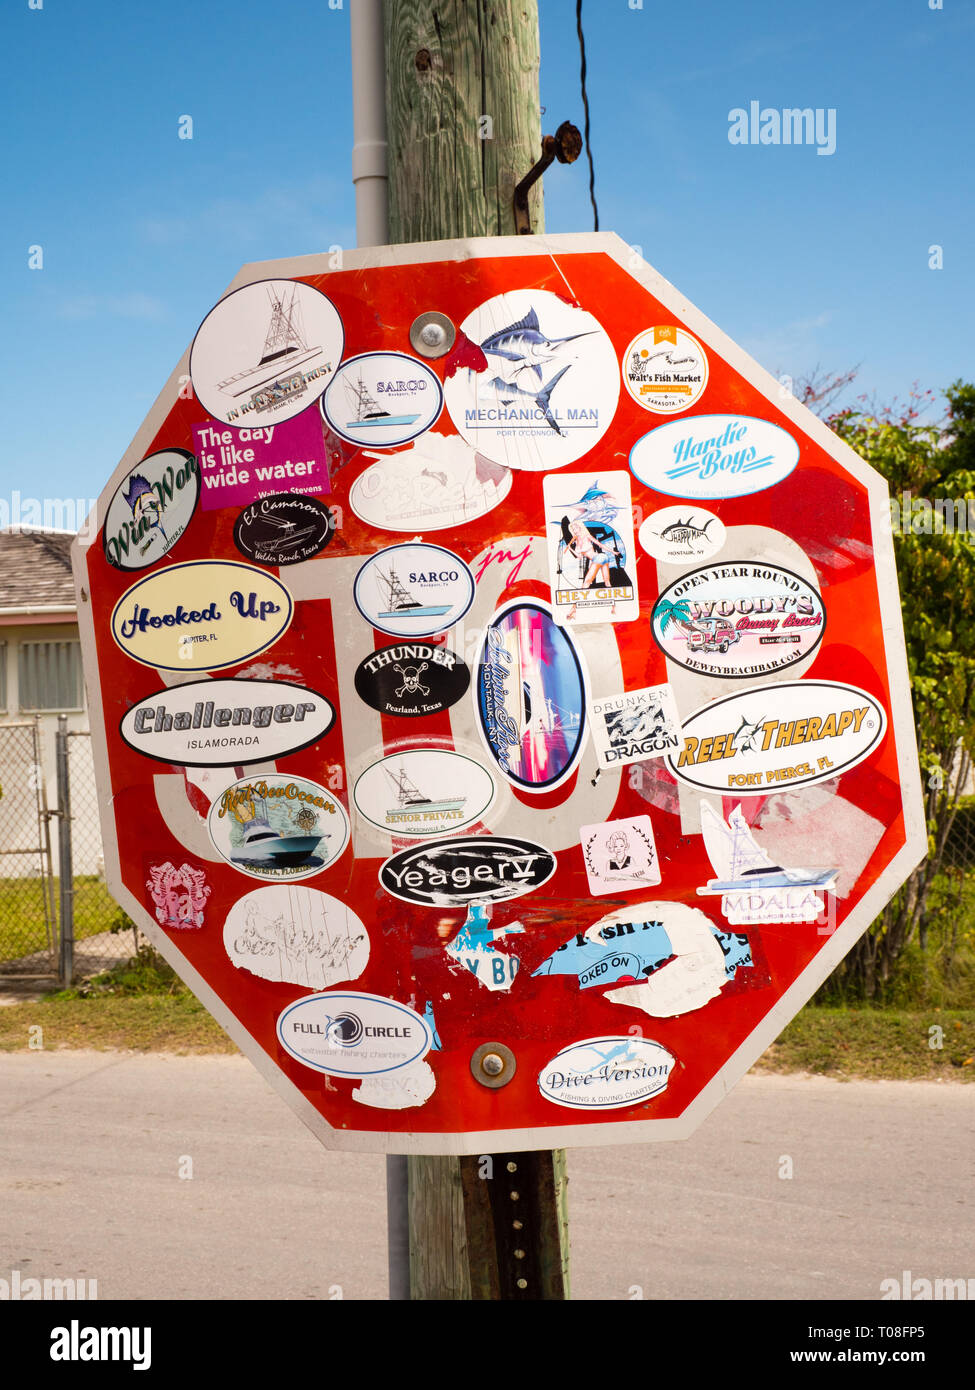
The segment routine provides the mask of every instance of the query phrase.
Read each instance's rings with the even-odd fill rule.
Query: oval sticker
[[[155,692],[136,703],[123,717],[119,726],[122,739],[136,751],[157,761],[182,766],[206,767],[235,766],[280,758],[313,744],[331,728],[336,714],[331,703],[316,692],[288,682],[222,679],[196,681]]]
[[[443,391],[438,377],[420,360],[399,352],[369,352],[347,359],[337,370],[322,398],[321,407],[326,422],[338,436],[356,445],[384,449],[407,443],[428,429],[437,420],[443,405]]]
[[[815,588],[793,572],[781,566],[753,561],[732,560],[688,572],[661,592],[653,610],[651,630],[658,646],[671,661],[689,670],[736,680],[779,671],[810,655],[822,639],[826,620],[822,598]]]
[[[249,559],[263,565],[284,566],[302,562],[317,555],[328,545],[334,535],[335,519],[329,508],[311,496],[298,493],[284,493],[261,498],[246,507],[235,522],[233,536],[236,548]]]
[[[222,858],[247,876],[270,881],[297,880],[319,873],[337,859],[349,843],[350,825],[345,809],[334,795],[305,778],[271,774],[261,777],[240,779],[216,797],[210,808],[208,823],[209,838]]]
[[[721,550],[726,540],[726,528],[718,517],[706,509],[685,506],[664,508],[647,517],[640,526],[638,537],[641,547],[654,558],[670,564],[685,564],[698,560],[709,559]]]
[[[394,546],[378,552],[363,564],[355,578],[353,595],[360,614],[374,627],[393,636],[428,636],[444,631],[459,620],[469,609],[474,598],[475,582],[469,567],[454,553],[437,545],[414,543]]]
[[[584,745],[587,701],[585,672],[570,635],[552,619],[551,607],[539,600],[514,601],[499,609],[485,631],[476,673],[474,692],[477,726],[490,755],[507,781],[529,793],[543,793],[561,785],[575,770]]]
[[[415,534],[455,528],[484,516],[502,502],[512,487],[512,471],[492,461],[455,435],[427,434],[408,448],[389,455],[367,454],[377,460],[355,480],[348,497],[354,513],[369,525],[385,530]]]
[[[886,714],[875,698],[856,687],[837,682],[802,680],[753,688],[716,700],[695,711],[682,725],[683,749],[676,755],[668,755],[667,764],[679,779],[701,789],[737,796],[756,796],[835,778],[863,761],[878,747],[886,732]]]
[[[585,1039],[563,1048],[546,1066],[538,1076],[539,1089],[545,1098],[557,1104],[572,1108],[597,1109],[615,1109],[639,1104],[665,1091],[675,1064],[675,1058],[659,1043],[637,1036],[612,1036]]]
[[[411,838],[450,834],[478,821],[495,800],[495,785],[489,773],[472,759],[449,751],[431,748],[410,750],[384,758],[368,767],[355,782],[353,800],[358,810],[370,823],[391,834]]]
[[[470,671],[461,658],[445,646],[417,641],[383,647],[361,661],[354,676],[355,690],[364,702],[381,713],[409,717],[419,717],[439,712],[455,704],[466,692],[470,683]]]
[[[403,1068],[424,1057],[432,1045],[433,1036],[425,1019],[407,1006],[382,996],[353,992],[330,991],[301,998],[285,1008],[278,1018],[276,1031],[280,1043],[290,1056],[304,1065],[332,1076],[360,1078]]]
[[[745,415],[701,415],[661,424],[637,441],[630,452],[629,467],[639,480],[656,491],[679,497],[703,500],[743,496],[771,487],[789,476],[799,460],[799,445],[789,433],[771,422]]]
[[[287,629],[294,615],[291,595],[278,579],[252,566],[217,560],[188,562],[155,572],[130,587],[118,601],[112,613],[111,632],[118,646],[135,660],[158,669],[180,671],[215,670],[241,663],[268,649]]]
[[[184,449],[171,448],[149,455],[138,464],[119,487],[109,506],[102,534],[104,554],[111,565],[124,570],[138,570],[148,566],[168,553],[184,533],[192,518],[200,496],[200,476],[196,457]]]
[[[474,901],[500,901],[529,893],[546,882],[555,872],[556,860],[551,851],[528,841],[482,835],[411,847],[388,859],[380,868],[379,882],[393,896],[410,903],[441,906],[465,906]]]

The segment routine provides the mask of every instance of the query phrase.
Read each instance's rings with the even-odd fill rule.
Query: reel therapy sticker
[[[330,428],[343,439],[357,445],[383,449],[407,443],[426,431],[438,418],[443,406],[443,391],[438,377],[420,360],[399,352],[385,351],[365,353],[345,360],[334,374],[321,399],[321,411]]]
[[[102,533],[104,554],[111,565],[123,570],[137,570],[147,567],[167,554],[182,536],[193,517],[200,495],[199,465],[194,455],[183,449],[168,448],[146,456],[126,477],[110,502]]]
[[[671,414],[688,409],[698,401],[706,388],[709,372],[708,360],[702,345],[686,330],[675,325],[659,325],[650,328],[635,337],[629,345],[623,358],[622,376],[629,395],[645,410],[659,414]]]
[[[630,486],[630,476],[622,470],[599,474],[554,474],[542,479],[554,621],[561,625],[631,621],[639,616]]]
[[[208,818],[208,831],[213,846],[224,860],[246,876],[270,881],[297,880],[319,873],[340,856],[350,841],[350,821],[339,799],[309,779],[274,774],[236,781],[213,801]]]
[[[353,596],[360,614],[374,628],[394,636],[410,638],[438,634],[456,623],[469,609],[474,599],[475,581],[470,569],[458,556],[442,547],[423,543],[396,545],[378,552],[364,563],[354,579]]]

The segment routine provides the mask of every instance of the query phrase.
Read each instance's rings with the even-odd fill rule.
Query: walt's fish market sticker
[[[259,498],[284,492],[329,493],[330,487],[324,438],[319,412],[313,405],[290,419],[235,428],[210,422],[192,427],[202,475],[202,505],[204,510],[243,506]]]
[[[433,1035],[424,1018],[407,1006],[385,997],[362,993],[331,991],[299,999],[284,1009],[277,1021],[277,1036],[282,1046],[291,1057],[308,1067],[331,1076],[360,1078],[394,1071],[422,1059],[432,1047]]]
[[[712,702],[692,714],[683,724],[681,751],[667,756],[668,766],[680,780],[704,790],[737,795],[766,795],[770,788],[784,789],[832,779],[858,765],[879,746],[886,732],[886,713],[874,698],[859,688],[839,682],[805,680],[753,688]]]
[[[119,731],[124,742],[146,757],[177,766],[226,767],[272,760],[303,749],[323,737],[335,721],[335,709],[327,699],[308,688],[287,682],[222,679],[196,681],[160,690],[134,704],[120,720]]]
[[[396,352],[371,352],[347,359],[336,371],[321,400],[321,410],[327,423],[336,434],[354,444],[384,449],[407,443],[428,429],[438,419],[443,403],[442,387],[436,375],[418,359]]]
[[[254,282],[228,294],[210,311],[198,330],[190,351],[189,369],[193,390],[208,413],[226,424],[262,426],[291,418],[319,399],[343,355],[344,339],[343,321],[327,296],[298,280],[273,279]]]
[[[790,434],[770,422],[745,415],[703,415],[662,424],[638,440],[630,452],[629,465],[636,478],[655,491],[684,498],[700,500],[738,497],[766,489],[786,479],[799,460],[799,444]]]
[[[199,499],[200,485],[199,467],[196,458],[186,450],[171,448],[147,456],[126,477],[110,503],[103,530],[103,549],[108,562],[119,569],[134,570],[145,568],[168,553],[184,533],[192,518]]]
[[[639,617],[629,475],[621,470],[602,474],[557,474],[544,477],[543,488],[554,622],[566,626],[597,622],[626,622]]]
[[[446,835],[476,823],[486,812],[495,799],[495,785],[489,773],[470,758],[445,750],[429,748],[407,750],[375,762],[358,777],[353,790],[353,800],[360,814],[373,825],[393,835],[411,838]]]
[[[222,858],[248,877],[269,880],[297,880],[319,873],[341,855],[349,842],[350,822],[340,801],[317,784],[303,778],[273,774],[264,777],[241,779],[222,792],[211,804],[207,827],[212,844]]]
[[[456,528],[485,515],[504,501],[513,482],[510,470],[493,461],[455,435],[427,434],[408,448],[387,456],[364,450],[366,456],[377,460],[353,483],[348,500],[358,518],[379,529],[414,534]]]
[[[549,880],[557,868],[554,853],[529,841],[485,835],[476,835],[406,849],[384,862],[379,873],[380,883],[391,895],[409,903],[441,907],[466,906],[473,902],[501,901],[531,892]]]
[[[591,706],[592,737],[599,764],[603,770],[666,755],[680,748],[680,723],[673,692],[667,684],[595,699]]]
[[[285,493],[263,498],[246,507],[235,522],[233,535],[236,548],[249,559],[263,565],[284,566],[302,562],[319,554],[332,540],[336,519],[327,507],[315,498],[295,493]]]
[[[362,660],[356,670],[354,679],[356,692],[364,702],[381,713],[413,718],[437,713],[453,705],[466,694],[470,683],[470,672],[463,660],[446,646],[418,641],[382,647]]]
[[[654,558],[670,564],[685,564],[690,561],[709,559],[718,553],[726,543],[726,528],[718,517],[706,509],[685,505],[661,509],[645,519],[639,528],[638,539],[641,547]]]
[[[114,640],[125,653],[140,663],[159,669],[186,672],[198,670],[211,671],[245,662],[273,645],[290,626],[294,607],[290,593],[278,579],[252,566],[226,561],[192,561],[157,571],[133,584],[119,599],[112,613],[111,629]]]
[[[263,979],[292,983],[318,991],[360,977],[368,962],[371,945],[364,924],[352,910],[332,896],[302,885],[263,886],[246,894],[233,905],[224,923],[223,942],[231,964]]]
[[[417,543],[390,547],[375,554],[359,570],[354,581],[353,596],[360,613],[370,625],[393,636],[420,637],[441,633],[458,621],[469,609],[474,598],[475,582],[470,569],[456,554],[439,546]]]
[[[659,414],[671,414],[685,410],[696,403],[705,390],[709,372],[707,357],[701,344],[685,330],[674,325],[651,327],[635,337],[626,350],[622,364],[623,379],[630,396],[646,410]]]
[[[593,896],[630,891],[661,883],[661,877],[652,824],[649,816],[639,816],[580,827],[580,839],[590,892]]]
[[[565,1107],[597,1110],[614,1109],[638,1105],[665,1091],[675,1064],[675,1058],[659,1043],[636,1036],[610,1036],[585,1039],[563,1048],[539,1074],[538,1083],[542,1095],[548,1100]]]
[[[548,291],[523,289],[501,294],[483,304],[465,319],[460,328],[474,347],[475,366],[462,366],[447,380],[444,389],[448,413],[461,436],[489,458],[508,467],[536,471],[557,469],[582,457],[607,433],[617,406],[620,387],[618,367],[612,342],[594,316]]]
[[[651,629],[658,646],[671,661],[689,670],[729,678],[748,678],[780,670],[810,655],[823,637],[826,615],[821,597],[812,585],[784,567],[752,561],[729,561],[724,564],[693,570],[662,591],[653,610]]]

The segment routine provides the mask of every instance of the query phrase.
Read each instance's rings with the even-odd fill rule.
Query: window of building
[[[76,641],[45,641],[20,643],[18,677],[20,710],[32,712],[77,710],[83,707],[83,682],[80,643]]]
[[[7,708],[7,642],[0,642],[0,712],[5,712]]]

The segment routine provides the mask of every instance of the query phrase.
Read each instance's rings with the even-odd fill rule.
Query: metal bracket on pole
[[[515,188],[513,203],[516,232],[520,235],[532,235],[528,196],[532,186],[556,159],[562,164],[575,162],[582,150],[583,144],[581,133],[574,125],[567,121],[559,126],[554,136],[544,136],[542,142],[542,157]]]

